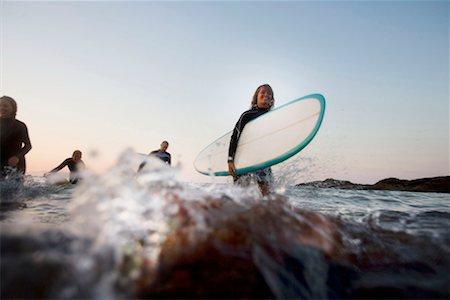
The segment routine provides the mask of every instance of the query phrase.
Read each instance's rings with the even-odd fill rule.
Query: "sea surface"
[[[136,174],[137,157],[125,153],[114,168],[104,175],[85,174],[82,183],[75,185],[56,185],[41,177],[27,177],[22,184],[15,182],[0,182],[1,194],[0,227],[1,237],[1,298],[116,299],[143,298],[228,298],[335,299],[357,298],[450,299],[450,194],[326,189],[277,184],[275,195],[262,198],[256,187],[243,188],[227,183],[195,184],[177,181],[177,171],[150,159],[143,173]]]

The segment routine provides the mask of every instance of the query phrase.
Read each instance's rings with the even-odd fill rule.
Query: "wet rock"
[[[163,245],[156,269],[152,270],[144,267],[140,279],[136,281],[136,298],[223,298],[227,299],[258,298],[325,298],[345,295],[341,282],[348,278],[334,274],[338,268],[342,271],[345,258],[340,252],[341,245],[336,223],[330,218],[325,218],[318,214],[293,209],[280,200],[273,201],[262,201],[258,204],[247,209],[231,203],[211,201],[208,206],[196,207],[205,215],[208,231],[197,231],[196,220],[189,213],[190,209],[185,209],[181,217],[183,221],[167,238]],[[339,258],[333,262],[330,257]],[[348,269],[349,274],[354,271]]]
[[[384,179],[376,183],[370,187],[370,189],[377,190],[393,190],[402,191],[425,192],[433,192],[450,193],[450,176],[444,177],[423,178],[414,180],[403,180],[395,178],[390,178]]]
[[[357,190],[380,190],[401,191],[424,192],[429,192],[450,193],[450,176],[444,176],[442,177],[423,178],[412,180],[403,180],[395,178],[387,178],[379,181],[372,185],[358,184],[347,181],[332,179],[327,179],[323,181],[316,181],[298,184],[299,187],[306,187],[333,188]]]
[[[364,190],[369,189],[369,185],[356,184],[349,181],[339,180],[329,178],[323,181],[316,181],[298,184],[295,186],[299,186],[301,187],[305,186],[306,187],[311,186],[309,187],[326,188],[336,188],[343,189],[360,190]]]

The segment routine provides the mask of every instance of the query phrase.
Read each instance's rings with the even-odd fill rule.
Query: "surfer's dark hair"
[[[257,97],[260,89],[264,87],[268,89],[271,92],[272,96],[272,100],[270,105],[269,110],[272,109],[273,106],[275,101],[274,96],[273,90],[269,84],[263,84],[258,87],[255,92],[252,99],[251,106],[253,108],[257,106]]]
[[[15,118],[17,113],[17,105],[16,101],[12,98],[8,96],[2,96],[1,98],[0,96],[0,101],[5,101],[12,106],[13,110],[12,114],[13,118]]]

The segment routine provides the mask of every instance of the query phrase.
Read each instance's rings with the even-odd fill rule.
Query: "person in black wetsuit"
[[[1,164],[0,175],[3,180],[12,170],[15,170],[22,174],[25,174],[26,166],[25,156],[32,148],[28,133],[27,126],[22,122],[16,119],[17,107],[17,103],[13,98],[6,96],[2,96],[0,99],[0,148]]]
[[[83,169],[84,171],[85,166],[84,162],[81,160],[82,154],[83,153],[79,150],[75,150],[73,153],[72,157],[65,159],[62,163],[52,170],[43,176],[47,176],[51,173],[53,173],[57,172],[62,169],[66,166],[68,167],[70,171],[69,180],[70,183],[75,184],[79,181],[80,177],[79,171],[80,173]]]
[[[254,179],[258,184],[262,195],[268,195],[271,191],[271,186],[273,181],[272,172],[270,168],[261,169],[250,173],[239,175],[235,174],[236,166],[235,168],[234,160],[240,136],[246,124],[256,118],[269,111],[274,106],[274,94],[272,88],[267,83],[257,88],[252,99],[251,108],[250,110],[244,112],[240,117],[234,128],[229,147],[228,162],[228,166],[230,175],[233,176],[234,183],[244,185],[248,185]]]
[[[169,165],[171,165],[171,154],[168,152],[167,151],[169,144],[167,141],[163,141],[160,146],[160,149],[152,151],[149,154],[149,156],[154,156],[160,159],[164,162]],[[146,164],[146,162],[142,162],[139,167],[138,170],[138,172],[142,170],[142,169]]]

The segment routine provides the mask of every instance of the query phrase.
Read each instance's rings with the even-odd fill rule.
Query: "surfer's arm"
[[[248,122],[250,120],[250,116],[249,111],[247,111],[242,114],[235,126],[233,132],[230,142],[228,157],[228,162],[234,162],[234,158],[241,133],[244,127]]]
[[[236,152],[239,135],[237,131],[236,126],[233,131],[233,133],[230,142],[228,156],[228,162],[233,162],[234,160],[234,156]]]
[[[23,124],[23,128],[21,128],[21,137],[23,145],[23,146],[19,151],[16,156],[23,157],[31,150],[32,147],[31,144],[29,137],[27,128],[25,124]]]
[[[56,167],[49,172],[50,173],[56,172],[60,170],[69,164],[68,163],[68,162],[70,158],[69,158],[65,160],[62,163]]]

